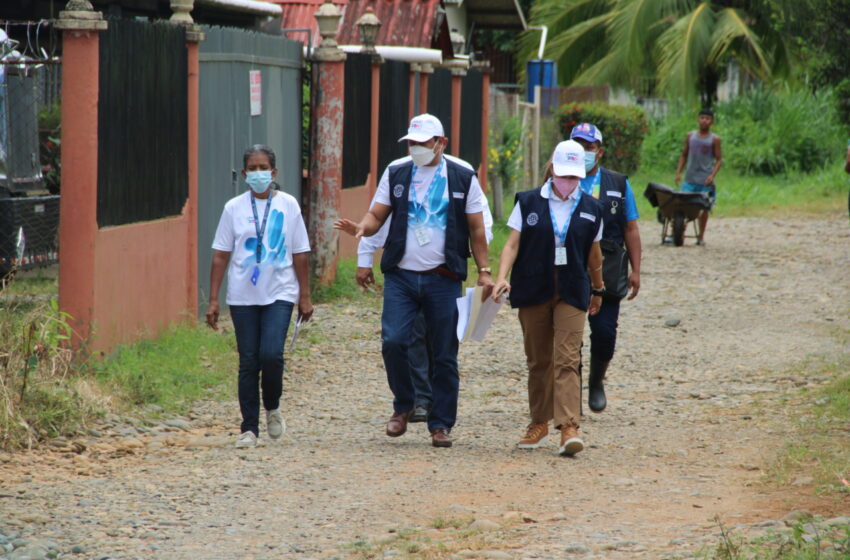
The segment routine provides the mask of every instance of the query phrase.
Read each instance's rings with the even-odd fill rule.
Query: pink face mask
[[[554,186],[562,197],[562,198],[566,198],[575,190],[579,183],[580,179],[577,177],[562,177],[554,176],[552,180]]]

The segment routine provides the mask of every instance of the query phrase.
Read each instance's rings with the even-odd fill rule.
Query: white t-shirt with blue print
[[[445,264],[445,247],[446,227],[449,207],[447,173],[445,161],[441,166],[416,167],[416,171],[411,181],[408,198],[408,223],[405,253],[398,265],[401,269],[415,271],[430,270]],[[487,201],[476,176],[473,176],[466,200],[465,212],[469,214],[486,211]],[[390,196],[394,194],[390,192],[388,169],[384,173],[376,191],[375,202],[391,207]],[[420,246],[416,231],[418,227],[423,227],[430,241]],[[447,155],[443,157],[469,168],[469,163]],[[398,165],[411,159],[407,156],[391,163],[390,166]],[[431,189],[437,169],[441,171],[436,183]]]
[[[277,191],[268,199],[255,199],[258,218],[261,226],[268,201],[271,205],[266,223],[259,264],[256,259],[257,229],[251,202],[251,191],[246,192],[226,202],[212,245],[212,249],[231,253],[226,301],[228,305],[267,305],[279,300],[297,303],[299,295],[299,287],[293,265],[292,255],[310,251],[309,241],[300,208],[295,198],[286,193]],[[259,268],[259,276],[255,285],[250,281],[256,264]]]
[[[597,172],[593,175],[589,175],[581,179],[580,186],[584,193],[599,198],[601,186],[601,171],[597,167]],[[639,216],[634,195],[627,177],[626,179],[624,207],[625,205],[625,217],[626,221],[638,220]],[[608,193],[608,197],[615,196],[619,196],[619,191],[615,194]]]

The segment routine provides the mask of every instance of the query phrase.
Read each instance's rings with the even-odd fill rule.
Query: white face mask
[[[429,165],[435,157],[436,153],[434,149],[419,145],[409,146],[409,153],[415,165],[420,167]]]

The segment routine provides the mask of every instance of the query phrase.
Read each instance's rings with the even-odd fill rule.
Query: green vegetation
[[[814,174],[795,173],[776,177],[744,176],[727,169],[720,169],[717,180],[717,203],[714,209],[714,216],[779,216],[801,212],[813,213],[846,211],[847,199],[847,177],[843,172],[841,161],[837,161],[829,168]],[[643,193],[649,181],[654,181],[674,187],[675,166],[662,169],[644,168],[629,178],[633,188],[642,220],[655,221],[656,210],[650,206]]]
[[[845,483],[850,477],[850,446],[846,445],[850,422],[850,356],[845,355],[836,362],[823,362],[811,364],[802,369],[807,375],[828,378],[829,382],[813,390],[804,388],[794,405],[800,409],[793,439],[771,467],[769,474],[770,479],[774,484],[783,485],[791,483],[801,472],[812,477],[820,493],[850,496],[850,483]]]
[[[205,397],[229,397],[233,395],[233,382],[237,365],[237,356],[234,337],[231,332],[223,331],[216,332],[201,324],[193,326],[184,324],[173,326],[156,338],[143,340],[130,345],[120,346],[101,362],[90,364],[91,371],[104,389],[131,405],[158,405],[169,411],[183,412],[193,401]]]
[[[484,533],[468,528],[472,519],[467,517],[457,518],[445,518],[439,517],[432,520],[428,530],[404,528],[391,531],[389,536],[374,542],[359,540],[350,544],[348,548],[355,559],[369,559],[393,557],[405,560],[446,560],[457,557],[458,551],[476,551],[490,549],[503,549],[501,532]]]
[[[623,173],[633,173],[638,167],[641,155],[641,146],[648,129],[645,112],[640,107],[611,105],[602,103],[576,103],[561,107],[558,113],[561,134],[563,138],[568,138],[574,126],[581,123],[592,123],[604,131],[603,135],[606,165]],[[544,152],[548,158],[549,152]]]
[[[834,95],[828,91],[814,93],[804,90],[757,88],[731,101],[715,105],[715,123],[711,130],[721,136],[724,165],[718,178],[733,174],[774,176],[821,171],[823,167],[841,161],[845,148],[845,129],[839,122]],[[672,108],[666,118],[652,121],[643,145],[642,166],[652,168],[669,168],[674,170],[683,146],[686,132],[696,129],[697,111],[693,106],[678,105]]]
[[[708,560],[762,560],[768,558],[774,560],[845,560],[850,552],[850,525],[845,524],[829,527],[825,526],[813,534],[806,531],[806,525],[800,522],[786,531],[775,531],[750,542],[730,532],[718,521],[721,531],[721,538],[713,550],[702,555]]]
[[[55,279],[28,272],[9,283],[0,293],[0,449],[14,449],[33,446],[42,440],[62,435],[71,436],[83,430],[104,413],[144,404],[157,404],[167,411],[182,412],[192,401],[202,398],[232,396],[237,357],[232,332],[214,332],[203,326],[176,325],[156,338],[121,347],[105,358],[84,363],[73,361],[73,353],[63,346],[71,334],[68,316],[58,311]]]
[[[543,57],[557,60],[560,83],[565,85],[606,84],[625,87],[646,95],[653,91],[693,99],[699,94],[708,105],[716,96],[717,84],[725,65],[733,56],[748,73],[764,81],[789,76],[791,54],[788,36],[780,31],[774,23],[789,18],[798,3],[758,0],[735,0],[719,2],[705,2],[696,0],[541,0],[532,5],[530,24],[548,26],[550,37]],[[521,38],[519,60],[522,65],[536,54],[540,32],[528,31]]]

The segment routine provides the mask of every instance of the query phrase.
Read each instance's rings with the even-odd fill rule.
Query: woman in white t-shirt
[[[212,245],[214,252],[211,270],[209,307],[206,316],[209,325],[216,330],[220,311],[218,296],[226,269],[228,273],[227,302],[234,327],[239,355],[238,393],[242,417],[241,432],[235,447],[256,447],[259,430],[260,385],[266,415],[268,436],[273,439],[279,438],[286,429],[279,408],[283,376],[283,348],[293,308],[297,302],[299,319],[303,322],[309,320],[313,312],[309,289],[308,266],[309,241],[299,205],[292,195],[271,188],[277,174],[275,153],[267,146],[255,145],[244,152],[242,175],[250,189],[226,203]]]

